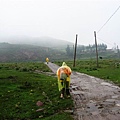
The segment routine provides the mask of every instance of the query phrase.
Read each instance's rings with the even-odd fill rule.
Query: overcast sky
[[[119,46],[120,49],[120,9],[116,9],[120,6],[120,0],[0,0],[0,41],[1,42],[3,37],[18,36],[40,37],[45,36],[51,37],[55,38],[72,42],[75,42],[75,35],[78,34],[78,43],[84,45],[94,44],[94,31],[98,32],[97,33],[97,42],[107,44],[109,48],[112,48],[115,44]],[[100,29],[111,16],[112,15],[113,15],[106,25],[100,30]],[[116,10],[118,11],[114,14],[114,16],[113,14]]]

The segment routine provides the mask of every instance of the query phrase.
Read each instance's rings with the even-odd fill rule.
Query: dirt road
[[[74,102],[74,120],[120,120],[120,87],[117,86],[111,83],[106,82],[103,80],[95,77],[80,73],[76,72],[73,72],[71,76],[71,79],[70,92]],[[49,63],[48,66],[55,74],[59,66],[56,65],[52,63]]]

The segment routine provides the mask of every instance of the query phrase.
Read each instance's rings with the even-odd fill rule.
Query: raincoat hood
[[[62,66],[66,66],[68,65],[64,62],[63,61]]]

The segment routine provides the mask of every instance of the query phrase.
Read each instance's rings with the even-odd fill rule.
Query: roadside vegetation
[[[0,66],[0,104],[1,102],[0,109],[0,119],[3,120],[62,120],[73,120],[71,113],[67,112],[64,111],[68,111],[73,109],[73,103],[71,99],[64,99],[64,100],[59,98],[59,93],[57,85],[57,80],[56,75],[52,73],[48,67],[43,63],[1,63]]]

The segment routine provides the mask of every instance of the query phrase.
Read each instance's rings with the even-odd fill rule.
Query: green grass
[[[64,110],[68,109],[72,109],[73,105],[73,103],[71,99],[65,99],[63,100],[59,98],[60,93],[59,93],[57,85],[57,79],[55,75],[51,76],[44,74],[44,72],[51,72],[47,66],[42,63],[10,63],[8,64],[0,64],[0,114],[0,119],[3,120],[24,120],[40,120],[38,119],[45,120],[61,120],[61,119],[65,120],[70,119],[68,120],[73,120],[73,119],[70,114],[71,113],[65,113]],[[40,107],[36,105],[37,101],[41,101],[44,105]],[[38,112],[35,111],[39,109],[43,109],[42,111]],[[35,73],[33,72],[38,71]]]
[[[73,120],[70,113],[63,112],[65,111],[63,110],[70,109],[70,111],[73,107],[73,101],[70,99],[66,99],[62,100],[58,98],[60,94],[58,90],[57,84],[57,80],[56,75],[48,75],[44,74],[47,72],[51,72],[51,71],[45,64],[41,63],[1,63],[0,66],[0,119],[3,120],[54,120]],[[110,80],[119,85],[120,85],[120,74],[119,76],[120,70],[120,61],[118,60],[99,60],[99,66],[97,69],[96,65],[96,61],[91,59],[92,60],[84,60],[76,61],[76,67],[73,67],[73,61],[64,61],[71,67],[72,71],[75,71],[80,72],[95,76],[106,80]],[[38,107],[36,104],[38,100],[39,101],[43,102],[43,106]],[[56,62],[57,64],[61,66],[62,62]],[[42,111],[38,112],[35,111],[39,109],[43,109]]]

